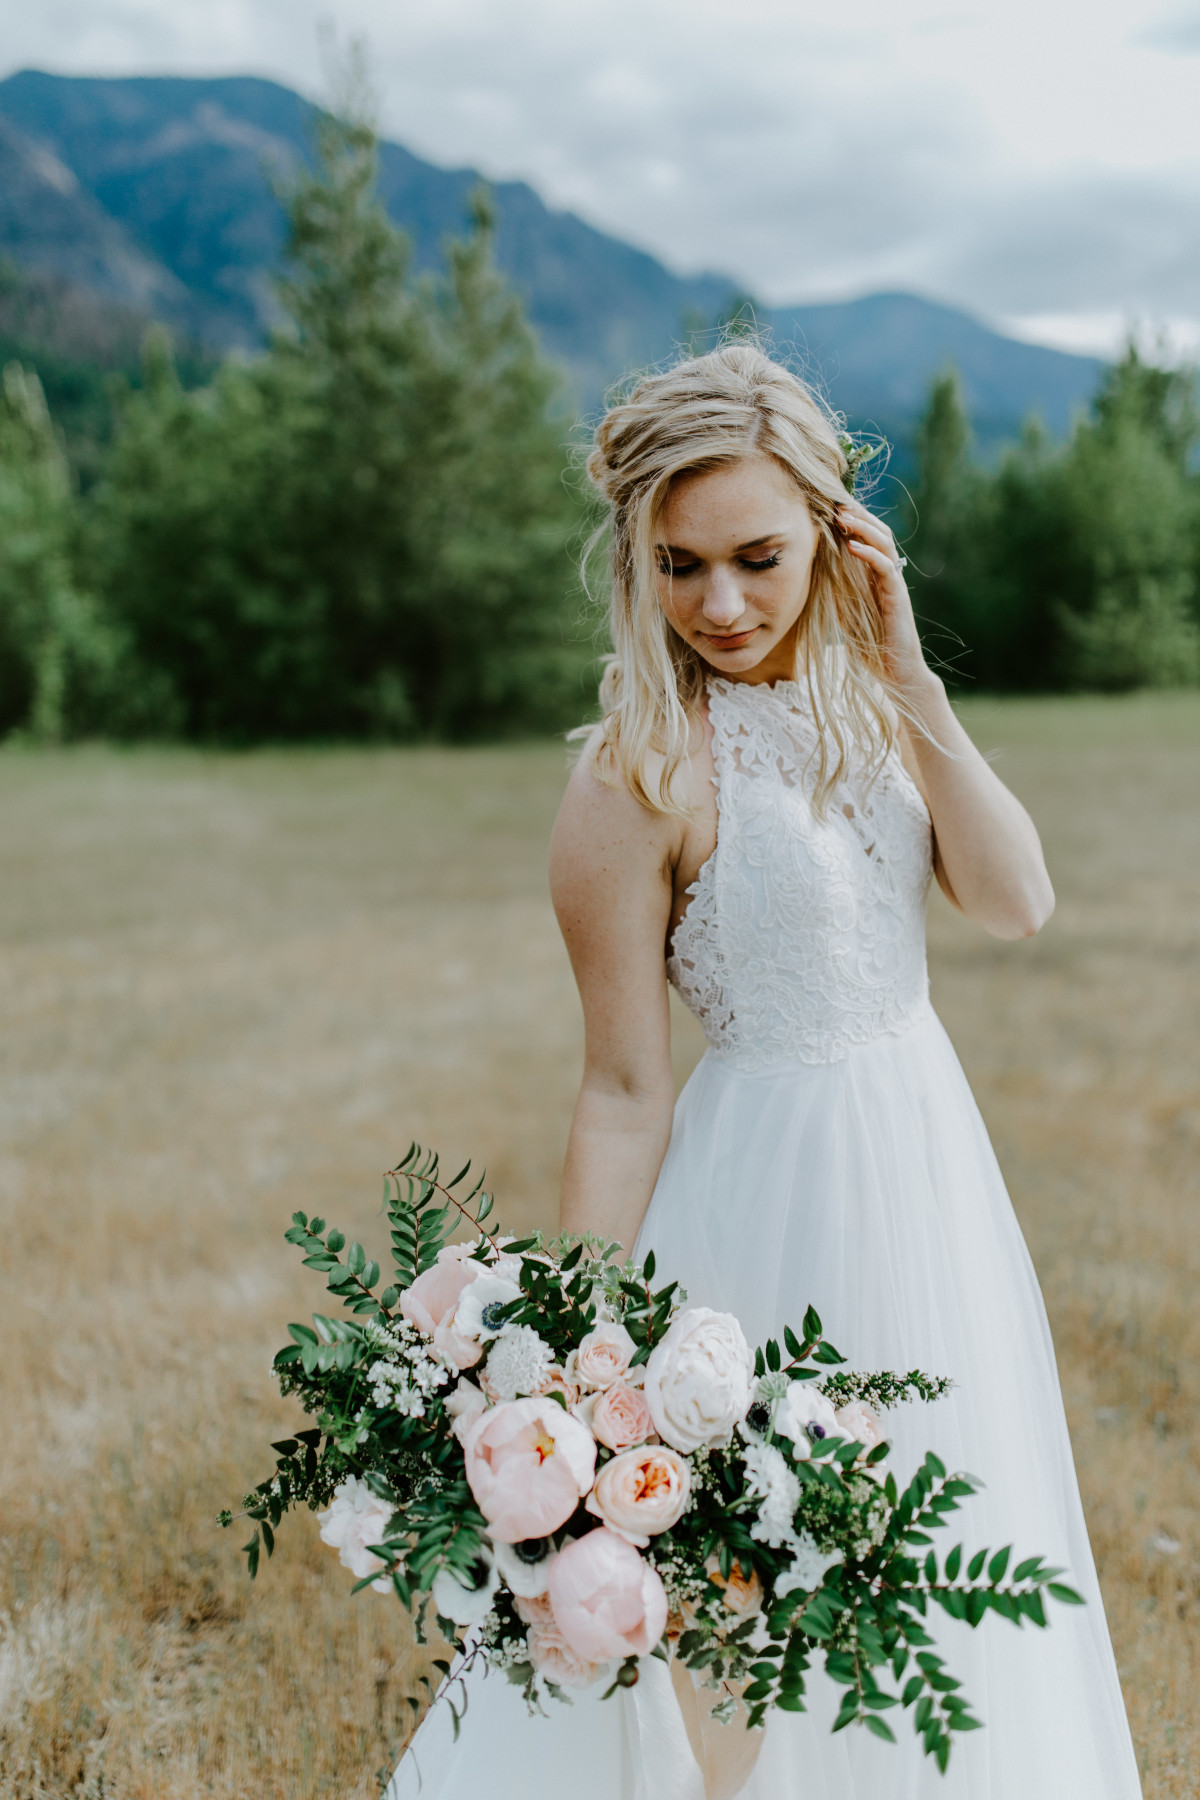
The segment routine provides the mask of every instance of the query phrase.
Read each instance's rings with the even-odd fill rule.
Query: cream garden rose
[[[636,1348],[635,1342],[624,1326],[615,1322],[598,1324],[584,1336],[567,1360],[567,1375],[588,1390],[605,1390],[615,1382],[626,1379]]]
[[[744,1419],[755,1394],[754,1359],[736,1317],[701,1307],[686,1309],[674,1322],[646,1364],[645,1395],[656,1429],[666,1443],[687,1454],[702,1447],[728,1444],[735,1426]]]

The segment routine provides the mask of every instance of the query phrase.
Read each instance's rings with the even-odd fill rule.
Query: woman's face
[[[716,672],[732,679],[760,683],[794,676],[797,626],[807,603],[818,533],[809,509],[793,478],[770,456],[754,454],[736,462],[679,476],[672,484],[658,523],[659,601],[672,626]]]

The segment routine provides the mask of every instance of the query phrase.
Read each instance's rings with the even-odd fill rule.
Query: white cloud
[[[368,37],[385,130],[433,160],[531,180],[546,198],[652,250],[679,268],[725,270],[769,301],[827,298],[886,287],[908,287],[995,315],[1037,322],[1049,338],[1107,319],[1200,319],[1200,164],[1195,129],[1200,103],[1200,12],[1135,0],[937,0],[866,0],[836,11],[823,0],[431,0],[398,8],[394,0],[340,0],[339,30]],[[317,31],[326,0],[49,0],[6,23],[8,63],[82,72],[262,72],[316,93],[323,84]]]

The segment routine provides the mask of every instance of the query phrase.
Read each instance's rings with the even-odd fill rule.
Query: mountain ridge
[[[64,280],[155,317],[219,350],[253,350],[277,317],[272,285],[285,240],[285,216],[269,179],[308,155],[315,106],[290,89],[259,77],[66,77],[28,69],[0,81],[0,250],[21,267]],[[1006,338],[969,315],[913,294],[883,294],[837,303],[759,309],[758,316],[781,348],[792,349],[829,398],[857,424],[873,423],[890,435],[909,436],[933,375],[954,362],[984,447],[1014,436],[1031,411],[1058,435],[1092,394],[1102,367],[1098,361]],[[614,379],[667,356],[699,317],[711,321],[738,291],[736,282],[719,274],[678,275],[647,253],[565,211],[552,210],[524,181],[490,182],[497,218],[497,261],[523,296],[546,352],[567,368],[582,406],[593,410]],[[446,236],[462,229],[478,172],[440,167],[385,139],[380,146],[380,193],[391,216],[410,233],[418,266],[435,264]]]

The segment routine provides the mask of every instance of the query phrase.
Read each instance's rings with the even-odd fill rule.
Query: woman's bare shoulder
[[[677,815],[665,813],[644,803],[633,793],[605,744],[599,725],[587,739],[571,773],[555,825],[551,849],[551,880],[564,871],[564,861],[581,865],[585,871],[610,862],[615,855],[644,864],[647,859],[660,862],[678,840],[681,821]],[[652,757],[646,770],[649,785],[656,784],[662,773],[663,758]]]

